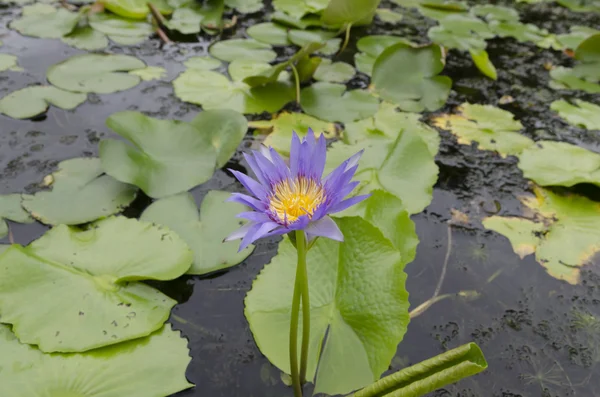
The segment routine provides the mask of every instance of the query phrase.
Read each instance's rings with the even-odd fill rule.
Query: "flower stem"
[[[308,356],[308,351],[310,339],[310,310],[309,295],[308,278],[306,260],[307,246],[304,231],[298,230],[300,231],[296,231],[296,237],[298,256],[298,262],[297,267],[301,269],[302,277],[301,288],[303,321],[300,370],[300,383],[306,383],[306,376]]]
[[[300,79],[299,74],[296,68],[293,64],[290,64],[291,68],[293,72],[295,82],[296,96],[296,101],[299,106],[300,104],[301,97],[300,90]],[[296,235],[298,232],[300,231],[296,231]]]
[[[302,291],[302,285],[304,272],[301,264],[301,258],[304,258],[305,254],[304,250],[300,248],[305,246],[303,230],[300,244],[296,241],[298,257],[298,264],[296,270],[291,313],[289,340],[290,368],[290,373],[295,397],[302,397],[302,386],[300,380],[300,375],[298,365],[298,327],[300,306]],[[296,231],[296,240],[299,235]]]

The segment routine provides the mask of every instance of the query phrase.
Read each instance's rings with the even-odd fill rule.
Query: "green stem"
[[[298,327],[301,296],[302,295],[301,288],[303,276],[303,269],[299,264],[296,269],[295,283],[294,285],[292,305],[291,316],[289,342],[290,366],[290,373],[295,397],[302,397],[302,389],[298,365]],[[301,249],[298,249],[298,263],[300,263]]]
[[[302,271],[302,283],[301,281],[302,290],[301,294],[302,298],[302,306],[303,320],[300,371],[300,379],[301,383],[305,383],[306,379],[308,352],[310,337],[310,310],[309,295],[308,278],[306,261],[307,245],[304,231],[298,230],[296,233],[296,240],[298,256],[298,262],[297,267]]]
[[[296,97],[296,101],[299,105],[300,103],[300,78],[296,67],[292,64],[290,65],[293,72],[295,81]]]
[[[347,46],[349,42],[350,37],[350,33],[352,25],[352,23],[349,23],[346,27],[346,29],[344,41],[340,49],[337,54],[339,55],[340,54],[344,51]]]

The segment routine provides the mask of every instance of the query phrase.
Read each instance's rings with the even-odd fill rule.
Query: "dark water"
[[[441,171],[431,206],[414,218],[421,241],[415,261],[406,267],[412,308],[430,298],[438,281],[448,246],[448,221],[452,207],[467,213],[473,222],[471,227],[453,227],[450,233],[452,242],[447,274],[441,292],[451,295],[412,321],[390,369],[396,370],[473,340],[482,347],[490,364],[488,372],[437,392],[434,396],[533,396],[600,396],[600,276],[595,264],[584,271],[582,285],[572,286],[549,277],[532,256],[519,260],[505,238],[484,230],[478,220],[491,214],[518,215],[520,206],[516,196],[529,189],[513,158],[505,158],[457,144],[451,135],[442,131],[442,144],[437,161]],[[247,397],[291,396],[291,390],[281,383],[279,371],[268,363],[256,347],[243,314],[243,299],[257,273],[276,254],[277,240],[263,240],[245,263],[212,277],[184,277],[173,282],[153,284],[180,302],[173,311],[171,323],[188,338],[193,359],[186,375],[197,387],[180,393],[178,397],[206,396]],[[191,120],[200,108],[177,100],[168,81],[150,81],[122,93],[92,96],[73,112],[54,108],[38,120],[14,120],[0,115],[0,194],[36,190],[43,176],[53,171],[58,161],[81,156],[96,156],[98,139],[114,136],[103,123],[111,113],[123,110],[138,110],[155,117]],[[600,104],[600,96],[576,92],[557,92],[546,87],[549,77],[543,64],[569,65],[572,61],[562,53],[507,39],[489,40],[488,51],[499,72],[497,82],[482,77],[466,54],[450,51],[445,72],[454,80],[453,93],[442,113],[465,101],[496,105],[502,96],[511,95],[516,101],[501,107],[512,112],[526,127],[523,133],[535,139],[563,140],[600,152],[600,134],[569,126],[549,111],[549,104],[555,99],[577,97]],[[51,65],[81,52],[54,40],[25,38],[5,28],[0,52],[16,54],[25,72],[1,72],[0,77],[0,96],[33,83],[45,83],[45,70]],[[156,38],[135,47],[112,46],[108,52],[136,55],[151,65],[166,67],[169,81],[184,69],[181,62],[190,56],[205,54],[212,37],[200,36],[187,42],[164,45]],[[568,26],[579,24],[600,29],[600,15],[588,13],[573,13],[554,4],[517,5],[523,20],[558,33],[568,32]],[[423,43],[429,24],[414,11],[395,27],[381,23],[354,31],[352,43],[340,58],[351,63],[355,40],[366,34],[398,34]],[[226,171],[218,171],[212,180],[192,191],[198,201],[210,189],[242,190]],[[40,225],[11,225],[16,242],[25,244],[40,236],[46,229]],[[244,27],[262,18],[257,14],[244,18],[237,29],[223,36],[243,36]],[[0,15],[3,25],[13,18],[15,9],[4,8]],[[141,198],[127,214],[134,216],[150,201]],[[369,80],[359,75],[349,85],[363,88]],[[589,187],[576,187],[583,193],[598,199],[598,191]],[[258,144],[249,134],[239,150]],[[244,167],[238,153],[229,166]]]

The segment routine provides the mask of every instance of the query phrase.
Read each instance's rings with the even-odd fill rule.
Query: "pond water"
[[[600,396],[600,275],[594,265],[584,269],[580,285],[571,285],[550,277],[531,255],[521,261],[504,237],[482,228],[478,220],[488,215],[520,215],[518,196],[528,190],[528,182],[521,174],[514,157],[505,158],[458,143],[449,132],[441,131],[442,141],[437,161],[440,171],[432,202],[423,213],[413,216],[420,240],[416,259],[407,266],[411,309],[432,297],[447,259],[440,300],[411,322],[389,370],[397,370],[473,340],[480,345],[489,363],[488,371],[432,394],[436,396]],[[161,81],[144,82],[127,91],[108,95],[93,95],[73,112],[51,107],[47,114],[34,120],[15,120],[1,115],[0,150],[0,193],[35,192],[44,176],[53,171],[60,160],[97,154],[98,139],[115,136],[104,124],[109,115],[120,110],[137,110],[154,117],[191,120],[201,108],[175,98],[170,81],[185,69],[181,62],[192,55],[205,55],[212,37],[201,35],[196,40],[165,45],[155,38],[136,46],[111,45],[107,52],[134,55],[152,65],[165,67],[169,76]],[[292,395],[292,390],[281,382],[280,373],[257,349],[243,313],[243,300],[259,270],[276,254],[278,238],[259,241],[253,254],[240,265],[208,277],[183,277],[171,282],[151,283],[179,303],[173,310],[170,322],[188,338],[192,357],[186,376],[197,387],[178,393],[178,397],[209,396],[279,397]],[[451,50],[444,73],[453,79],[453,91],[446,105],[437,113],[446,113],[463,102],[497,105],[502,97],[511,96],[515,101],[500,107],[513,113],[525,126],[524,134],[536,140],[543,138],[569,142],[600,152],[600,134],[567,125],[550,112],[549,103],[564,96],[548,87],[547,63],[569,65],[573,61],[565,54],[508,39],[488,40],[488,52],[499,73],[497,82],[483,77],[469,57]],[[33,83],[44,82],[47,67],[80,52],[56,40],[27,38],[5,28],[0,51],[17,55],[24,72],[3,72],[0,76],[0,96]],[[600,14],[575,13],[552,3],[507,5],[519,9],[522,21],[533,23],[555,33],[565,33],[572,24],[600,29]],[[417,12],[409,13],[394,29],[380,22],[353,31],[352,39],[341,59],[351,63],[357,39],[368,34],[394,34],[425,43],[429,24]],[[243,191],[230,173],[221,170],[208,182],[191,191],[198,203],[209,190]],[[46,228],[39,224],[13,225],[12,230],[15,241],[24,245],[42,235]],[[259,144],[249,133],[227,167],[247,169],[239,153]],[[263,17],[260,13],[241,18],[236,28],[225,36],[243,37],[245,28]],[[460,210],[473,220],[469,226],[448,226],[452,209]],[[126,213],[136,217],[151,200],[141,196]],[[14,18],[19,9],[7,6],[0,11],[2,26]],[[587,185],[575,189],[591,198],[600,199],[600,191]],[[598,103],[600,96],[571,90],[572,96]],[[348,84],[352,87],[365,87],[368,80],[359,74]],[[384,3],[394,10],[399,6]]]

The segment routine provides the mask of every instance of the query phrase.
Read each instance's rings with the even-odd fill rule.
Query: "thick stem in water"
[[[305,247],[304,235],[302,231],[302,240],[300,245],[296,242],[298,254],[298,262],[295,279],[291,312],[289,348],[290,360],[290,373],[295,397],[302,397],[302,388],[298,364],[298,327],[301,296],[302,295],[303,269],[299,264],[302,256],[303,258],[305,254],[301,247]],[[298,232],[295,237],[298,238]]]
[[[302,273],[302,280],[301,287],[303,323],[302,332],[301,358],[300,371],[300,379],[301,383],[306,383],[306,376],[309,344],[310,340],[310,310],[309,295],[308,278],[306,261],[307,245],[304,231],[296,231],[296,238],[298,257],[298,262],[297,266]]]

